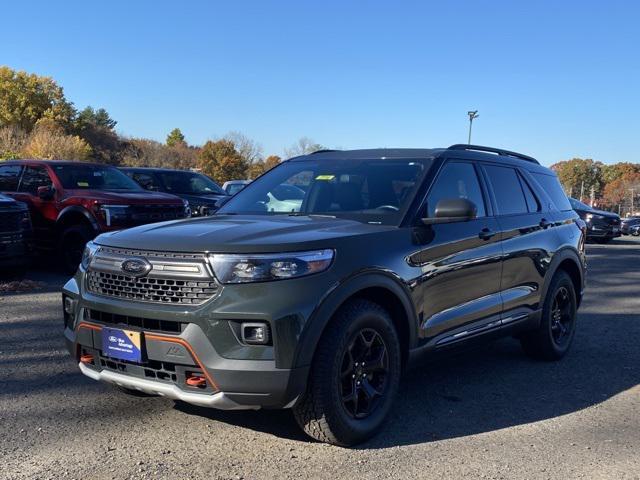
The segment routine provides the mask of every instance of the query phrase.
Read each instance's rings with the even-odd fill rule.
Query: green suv
[[[519,339],[526,354],[544,360],[559,360],[568,350],[574,337],[577,310],[583,294],[585,263],[585,224],[572,209],[553,172],[526,155],[486,147],[457,145],[444,149],[394,149],[320,152],[290,159],[258,178],[226,203],[215,216],[166,222],[102,234],[88,244],[76,275],[63,288],[65,340],[82,373],[136,395],[158,395],[202,406],[224,409],[291,408],[300,426],[315,439],[345,446],[364,441],[380,429],[392,406],[404,367],[417,356],[465,346],[478,340],[510,335]]]

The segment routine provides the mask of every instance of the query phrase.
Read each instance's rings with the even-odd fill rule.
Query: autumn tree
[[[261,145],[240,132],[236,131],[231,131],[224,136],[223,139],[231,141],[239,154],[248,165],[263,161],[263,150]]]
[[[567,195],[576,197],[580,196],[581,192],[585,195],[589,195],[592,188],[596,194],[600,191],[603,185],[602,174],[602,170],[603,164],[590,159],[585,159],[575,158],[571,160],[561,161],[551,166],[551,169],[555,171]]]
[[[248,167],[247,172],[247,177],[250,179],[254,179],[271,169],[278,165],[281,161],[281,157],[274,155],[269,155],[266,159],[253,163]]]
[[[73,104],[66,100],[63,90],[53,79],[21,71],[16,71],[3,65],[0,69],[0,127],[7,126],[15,126],[29,133],[35,126],[37,121],[42,118],[49,118],[65,129],[69,128],[75,115]]]
[[[137,166],[171,168],[186,169],[195,167],[196,163],[197,149],[185,145],[181,145],[174,147],[170,147],[154,140],[139,138],[131,138],[126,140],[122,157],[122,164],[129,166]]]
[[[22,153],[26,157],[38,159],[43,159],[88,160],[92,153],[90,145],[84,140],[78,136],[65,134],[63,128],[55,123],[52,119],[46,118],[42,118],[36,124],[27,141]]]
[[[184,136],[179,128],[174,128],[167,136],[166,141],[166,145],[170,147],[177,147],[182,146],[186,147],[187,145],[186,141]]]
[[[200,150],[197,157],[197,166],[206,174],[213,178],[216,182],[221,183],[234,179],[245,179],[248,165],[246,161],[237,150],[233,142],[227,139],[222,139],[215,141],[207,141]]]
[[[628,203],[631,208],[632,196],[634,197],[634,201],[633,203],[635,207],[640,207],[635,201],[636,196],[640,195],[640,172],[629,171],[618,178],[608,183],[604,188],[603,201],[610,206],[621,206]]]
[[[608,184],[625,176],[640,172],[640,164],[627,162],[620,162],[614,164],[606,165],[608,164],[602,165],[602,178],[604,183]]]
[[[4,127],[0,127],[0,160],[15,159],[20,158],[22,152],[27,142],[28,137],[25,131],[15,126],[8,126]]]

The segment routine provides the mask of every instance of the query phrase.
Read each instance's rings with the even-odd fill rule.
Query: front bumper
[[[82,363],[78,363],[81,373],[95,380],[113,384],[125,388],[152,395],[164,396],[171,399],[178,400],[205,407],[216,408],[226,410],[259,409],[258,405],[253,406],[240,404],[233,400],[223,392],[207,395],[185,392],[174,385],[166,385],[150,380],[134,378],[129,376],[112,372],[107,370],[97,371],[89,367]]]
[[[73,300],[73,314],[65,314],[65,337],[68,350],[76,361],[81,363],[81,372],[93,379],[198,405],[224,409],[286,408],[293,405],[305,390],[309,366],[294,364],[294,354],[303,326],[318,298],[317,282],[297,282],[296,296],[292,298],[290,290],[265,284],[245,285],[231,289],[199,306],[159,305],[97,296],[84,289],[84,273],[80,272],[63,287],[63,295]],[[141,364],[113,360],[102,355],[102,326],[142,331],[145,355]],[[229,325],[235,321],[265,321],[270,325],[274,345],[263,347],[242,345]],[[124,318],[140,318],[181,325],[174,332],[150,330],[145,327],[119,324]],[[195,388],[184,383],[189,375],[194,374],[207,376],[206,389]],[[79,362],[82,355],[91,355],[95,360],[90,363]],[[104,312],[102,316],[95,317],[94,311]],[[108,317],[110,323],[105,323],[102,317]]]

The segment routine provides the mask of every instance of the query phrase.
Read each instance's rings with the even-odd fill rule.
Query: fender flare
[[[585,268],[579,252],[575,249],[571,247],[564,247],[556,252],[553,256],[552,260],[548,268],[544,283],[542,289],[540,299],[542,305],[546,297],[547,291],[553,277],[557,271],[561,263],[567,260],[573,261],[579,273],[579,283],[580,287],[576,295],[578,303],[579,305],[581,299],[581,295],[584,289],[585,283]]]
[[[323,296],[314,309],[304,328],[296,349],[293,365],[297,366],[306,366],[310,365],[321,337],[326,327],[333,316],[344,303],[359,292],[372,287],[386,289],[400,301],[405,314],[405,319],[398,319],[407,323],[409,349],[416,345],[418,320],[408,287],[393,273],[381,270],[368,270],[356,274],[338,283]]]
[[[85,217],[85,218],[89,223],[96,234],[99,233],[99,226],[95,218],[84,208],[80,206],[74,205],[65,207],[59,214],[56,220],[56,226],[58,229],[68,214],[78,213]]]

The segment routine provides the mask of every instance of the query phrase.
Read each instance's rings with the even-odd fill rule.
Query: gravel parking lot
[[[212,411],[157,398],[134,398],[82,376],[63,348],[59,289],[66,279],[47,270],[34,273],[30,278],[43,283],[31,293],[0,293],[0,478],[207,478],[218,479],[307,478],[537,478],[639,479],[640,471],[640,241],[626,237],[607,245],[589,245],[588,289],[579,316],[579,327],[571,353],[560,363],[536,363],[523,355],[516,341],[503,340],[464,355],[416,365],[405,376],[390,422],[377,438],[354,449],[344,449],[308,441],[287,411],[235,412]]]

